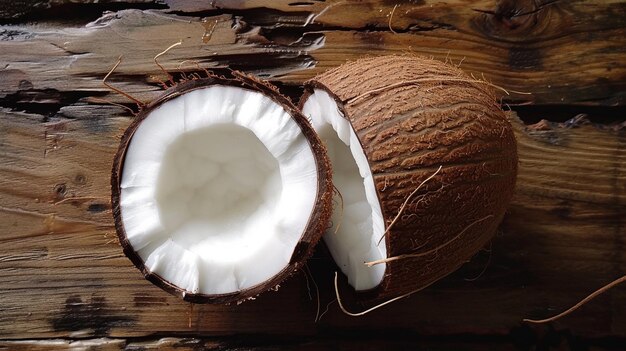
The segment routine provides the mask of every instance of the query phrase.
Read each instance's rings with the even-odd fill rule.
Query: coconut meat
[[[146,269],[188,293],[208,295],[234,293],[263,283],[287,267],[295,248],[306,228],[316,200],[318,177],[313,151],[298,125],[283,107],[261,93],[237,87],[214,85],[191,91],[162,104],[151,112],[139,125],[126,151],[121,182],[120,206],[122,221],[128,241],[144,262]]]
[[[333,170],[333,182],[342,197],[335,196],[331,227],[324,236],[324,240],[337,264],[348,278],[349,283],[357,290],[367,290],[378,286],[382,280],[385,270],[385,263],[368,267],[363,263],[387,258],[385,239],[379,241],[385,230],[383,218],[370,167],[359,140],[349,121],[344,117],[333,98],[324,90],[316,89],[307,99],[302,110],[303,114],[309,117],[314,128],[326,145]]]

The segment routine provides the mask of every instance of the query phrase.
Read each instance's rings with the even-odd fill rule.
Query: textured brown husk
[[[435,60],[411,56],[382,56],[351,62],[327,72],[307,82],[300,104],[301,108],[315,89],[325,90],[334,98],[344,117],[349,120],[359,139],[370,166],[386,226],[390,224],[409,195],[441,166],[442,170],[413,196],[399,218],[386,235],[387,257],[411,254],[415,256],[388,262],[382,283],[374,289],[358,292],[357,298],[378,300],[390,298],[423,288],[454,271],[485,245],[495,233],[513,193],[517,171],[517,150],[513,131],[488,84],[469,77],[458,69]]]
[[[111,176],[113,214],[118,237],[125,254],[144,275],[146,279],[170,293],[191,302],[224,304],[243,301],[254,297],[263,292],[274,288],[299,269],[313,252],[314,248],[328,225],[332,209],[332,194],[331,167],[327,157],[325,148],[306,119],[292,103],[285,97],[279,94],[275,88],[266,83],[249,76],[239,74],[236,79],[228,79],[221,77],[212,77],[190,80],[179,84],[169,89],[159,98],[144,107],[122,136],[120,145],[115,157]],[[263,283],[234,293],[211,295],[187,292],[169,282],[162,277],[149,271],[141,257],[134,250],[127,238],[121,216],[120,203],[120,187],[125,156],[126,151],[135,131],[144,119],[157,107],[171,99],[193,90],[204,88],[212,85],[233,86],[259,92],[271,99],[285,109],[299,126],[308,142],[314,155],[318,171],[318,186],[315,205],[304,232],[294,251],[289,263],[283,270]]]

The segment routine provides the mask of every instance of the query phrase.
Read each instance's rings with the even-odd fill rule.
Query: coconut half
[[[454,271],[485,245],[494,235],[513,193],[517,170],[516,142],[511,127],[488,85],[469,77],[460,70],[435,60],[408,56],[382,56],[349,63],[327,72],[306,83],[300,107],[327,146],[333,170],[333,182],[341,194],[331,220],[333,227],[324,235],[324,240],[337,264],[360,297],[375,299],[394,297],[423,288]]]
[[[331,172],[324,148],[304,116],[286,99],[269,86],[247,77],[234,80],[213,77],[184,82],[171,89],[144,109],[125,132],[113,166],[112,179],[112,198],[117,232],[125,253],[150,281],[171,293],[193,302],[230,303],[250,298],[276,286],[298,268],[310,255],[328,224],[332,195]]]

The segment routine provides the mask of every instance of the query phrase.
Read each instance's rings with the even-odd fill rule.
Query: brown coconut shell
[[[111,178],[113,215],[118,238],[125,254],[143,274],[145,278],[160,288],[189,302],[223,304],[238,302],[253,298],[263,292],[277,288],[279,284],[297,271],[313,253],[315,246],[328,226],[332,210],[332,173],[325,147],[307,120],[289,99],[280,94],[277,88],[270,84],[236,71],[235,79],[213,76],[207,78],[188,80],[168,89],[159,97],[144,107],[123,134],[119,148],[114,159]],[[211,295],[187,292],[158,275],[149,271],[144,262],[128,241],[121,215],[120,203],[121,181],[126,151],[136,130],[154,109],[174,98],[197,89],[205,88],[213,85],[232,86],[259,92],[284,108],[291,116],[301,129],[313,152],[318,171],[318,186],[315,205],[304,232],[295,248],[288,265],[280,272],[263,283],[234,293]],[[292,215],[308,215],[295,213]]]
[[[490,241],[503,217],[514,190],[518,162],[515,138],[512,129],[488,84],[470,77],[457,68],[435,60],[412,56],[383,56],[363,59],[343,65],[320,75],[305,84],[305,92],[300,102],[301,108],[314,89],[323,89],[334,98],[344,117],[349,120],[359,139],[370,166],[386,227],[390,225],[409,196],[421,183],[442,167],[435,177],[427,182],[409,200],[406,206],[385,237],[388,258],[397,257],[396,261],[388,261],[382,283],[372,290],[361,292],[356,297],[376,300],[394,297],[424,288],[459,268]]]

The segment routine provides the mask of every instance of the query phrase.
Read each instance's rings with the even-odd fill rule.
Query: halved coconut
[[[289,101],[270,87],[251,78],[243,77],[237,80],[214,77],[181,83],[145,108],[125,132],[112,170],[112,199],[117,232],[125,253],[150,281],[169,292],[193,302],[227,303],[244,300],[276,286],[303,264],[328,225],[332,196],[331,173],[324,147],[305,118]]]
[[[460,70],[435,60],[406,56],[382,56],[349,63],[327,72],[306,83],[300,107],[326,144],[333,169],[333,181],[342,196],[332,218],[333,227],[325,234],[324,239],[334,259],[347,278],[350,285],[363,297],[376,299],[393,297],[423,288],[457,269],[489,241],[495,233],[513,193],[517,169],[516,143],[511,127],[488,86],[467,76]]]

